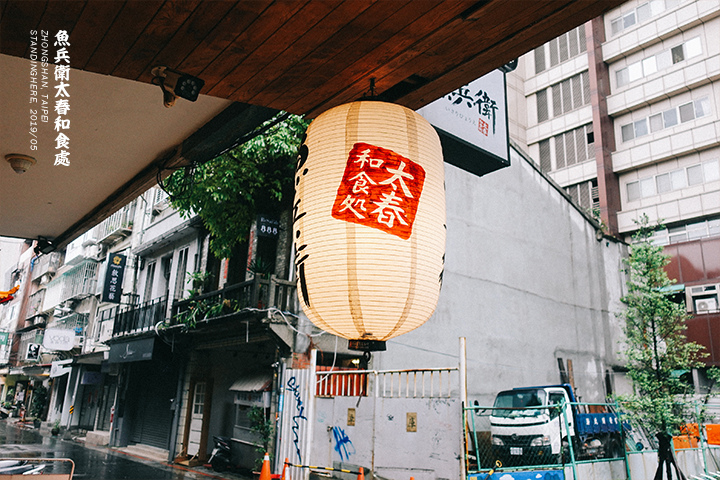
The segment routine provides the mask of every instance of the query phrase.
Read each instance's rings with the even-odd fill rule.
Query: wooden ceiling
[[[374,77],[376,97],[417,109],[569,30],[621,4],[622,0],[161,0],[0,0],[0,160],[12,152],[35,155],[38,164],[22,176],[14,175],[7,164],[0,165],[0,205],[15,205],[23,208],[0,209],[0,235],[52,239],[59,249],[154,184],[158,175],[197,156],[208,159],[281,109],[313,118],[326,109],[369,94],[370,81]],[[72,129],[71,166],[53,166],[55,138],[51,122],[39,123],[39,148],[31,150],[28,130],[31,65],[31,32],[35,30],[50,33],[49,53],[54,54],[53,37],[59,29],[69,33],[72,80],[70,84]],[[172,109],[162,108],[162,95],[152,83],[151,69],[163,65],[197,76],[206,82],[196,103],[179,100]]]
[[[375,78],[378,97],[416,109],[504,64],[556,36],[620,4],[625,0],[278,0],[211,1],[191,0],[71,1],[5,0],[1,1],[0,53],[29,58],[29,31],[42,29],[53,33],[62,28],[70,33],[71,66],[78,69],[149,83],[153,66],[165,65],[199,77],[205,81],[204,94],[314,117],[327,108],[359,98],[369,90],[370,78]]]

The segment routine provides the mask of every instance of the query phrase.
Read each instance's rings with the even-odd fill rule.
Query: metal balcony
[[[95,227],[95,235],[99,243],[106,244],[111,244],[131,234],[135,209],[135,201],[129,205],[119,210]]]
[[[42,311],[46,311],[63,302],[70,299],[81,298],[95,294],[97,282],[98,263],[91,260],[86,260],[79,264],[47,284],[45,297],[43,301]]]
[[[173,302],[171,324],[178,324],[178,314],[181,314],[198,305],[203,305],[209,312],[204,314],[199,320],[212,318],[222,315],[226,315],[247,308],[256,308],[260,309],[273,308],[292,313],[297,313],[296,283],[292,281],[286,281],[272,276],[268,278],[262,278],[256,277],[252,280],[247,281],[226,287],[220,290],[210,292],[187,299]],[[211,307],[219,305],[223,303],[226,307],[217,315],[211,314]]]
[[[26,319],[29,319],[43,313],[43,302],[45,297],[46,291],[45,289],[42,289],[29,296],[27,310],[26,315]]]
[[[35,281],[43,275],[47,273],[52,274],[56,273],[60,263],[60,255],[57,251],[52,253],[40,256],[36,260],[33,264],[32,269],[31,280]]]
[[[114,322],[112,336],[115,337],[125,335],[138,333],[151,330],[158,323],[164,321],[167,307],[167,297],[162,297],[144,303],[137,306],[119,306],[102,312],[100,320],[102,322],[110,318],[114,318]]]

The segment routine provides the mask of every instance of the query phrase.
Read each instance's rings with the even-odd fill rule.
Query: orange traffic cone
[[[282,473],[281,480],[286,480],[286,472],[289,461],[290,460],[286,457],[284,462],[283,467]]]
[[[358,475],[357,480],[365,480],[363,467],[359,467],[359,471]]]
[[[261,470],[259,480],[271,480],[271,473],[269,455],[268,453],[265,453]]]

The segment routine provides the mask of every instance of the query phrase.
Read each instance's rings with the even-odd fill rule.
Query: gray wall
[[[440,478],[458,478],[460,471],[462,428],[460,402],[458,398],[375,398],[372,394],[368,397],[351,397],[317,398],[315,402],[315,419],[312,460],[316,465],[329,466],[355,471],[360,465],[369,473],[374,460],[376,476],[386,479],[406,479],[412,476],[417,480],[434,480]],[[417,431],[407,431],[406,422],[408,412],[417,415]],[[348,425],[348,409],[356,409],[355,425]],[[357,476],[334,474],[338,479],[351,480]]]
[[[573,206],[565,196],[516,151],[511,149],[511,166],[479,178],[446,163],[447,229],[446,261],[442,291],[436,312],[427,323],[414,331],[389,341],[387,352],[374,354],[372,369],[385,369],[454,366],[458,364],[458,336],[467,337],[468,381],[469,404],[476,400],[482,405],[491,404],[497,392],[510,387],[555,383],[560,381],[557,358],[572,359],[576,384],[583,401],[602,401],[605,397],[604,371],[616,363],[621,330],[614,313],[620,311],[623,282],[621,259],[625,246],[608,239],[596,240],[596,225]]]

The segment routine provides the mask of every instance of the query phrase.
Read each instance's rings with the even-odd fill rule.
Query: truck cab
[[[556,464],[562,462],[563,450],[567,449],[568,439],[574,437],[574,418],[570,403],[575,399],[569,384],[553,386],[526,387],[503,391],[497,395],[490,418],[491,426],[491,441],[494,455],[506,465]]]

